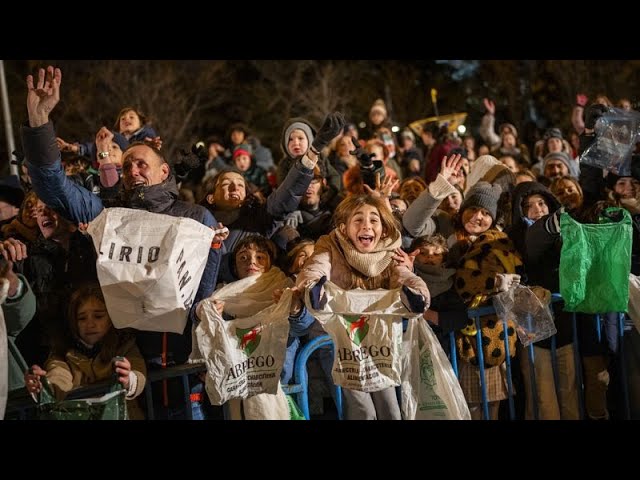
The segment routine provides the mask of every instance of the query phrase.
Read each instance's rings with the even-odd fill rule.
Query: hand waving
[[[27,101],[27,105],[29,120],[29,125],[34,128],[46,124],[49,120],[49,114],[60,100],[60,88],[62,76],[61,70],[52,66],[48,66],[45,73],[45,69],[39,69],[37,82],[34,87],[34,79],[32,75],[28,75],[26,78],[28,92]]]
[[[446,156],[443,157],[441,165],[440,173],[447,181],[451,183],[452,177],[456,177],[461,168],[463,163],[462,158],[460,154],[455,154],[448,157]]]

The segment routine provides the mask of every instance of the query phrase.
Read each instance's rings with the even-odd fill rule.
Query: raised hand
[[[26,78],[28,92],[27,99],[27,107],[29,119],[29,125],[34,128],[46,124],[49,120],[49,114],[60,100],[60,88],[62,76],[61,70],[48,65],[47,69],[39,69],[37,81],[34,86],[34,79],[32,75],[28,75]]]
[[[386,176],[382,182],[380,180],[380,174],[376,172],[376,187],[374,190],[365,184],[363,186],[367,194],[376,197],[388,198],[391,196],[391,192],[396,188],[399,183],[399,179]]]
[[[58,147],[61,152],[68,152],[77,153],[77,152],[79,148],[77,145],[69,143],[65,141],[61,138],[60,137],[56,137],[56,142]]]
[[[494,115],[495,115],[495,103],[487,98],[484,98],[483,101],[485,108],[489,114]]]
[[[405,251],[400,248],[397,248],[394,255],[392,257],[398,267],[404,266],[413,272],[414,266],[415,257],[420,253],[420,249],[417,249],[410,253],[406,253]]]
[[[447,181],[451,183],[451,177],[457,177],[460,170],[462,166],[463,162],[462,158],[460,154],[455,154],[448,157],[446,156],[443,157],[441,165],[440,173]]]
[[[339,112],[335,112],[327,115],[322,126],[313,140],[312,146],[315,152],[320,152],[336,137],[341,133],[346,123],[343,115]]]

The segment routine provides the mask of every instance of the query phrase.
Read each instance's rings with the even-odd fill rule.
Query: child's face
[[[269,254],[266,252],[258,250],[255,245],[248,245],[237,252],[235,259],[236,261],[236,268],[239,279],[243,279],[247,277],[261,274],[270,270],[271,266],[271,260]]]
[[[315,245],[306,245],[297,253],[295,257],[289,270],[289,274],[298,274],[303,268],[305,264],[313,254],[315,249]]]
[[[548,206],[544,197],[538,194],[534,194],[529,196],[525,201],[524,210],[526,217],[532,220],[536,221],[544,216],[549,214]]]
[[[251,159],[248,155],[242,154],[238,155],[234,158],[234,160],[235,164],[238,169],[243,172],[247,171],[250,168],[251,164]]]
[[[364,253],[368,253],[374,251],[383,233],[383,229],[378,209],[370,205],[363,205],[356,210],[350,217],[346,226],[347,236],[359,252]]]
[[[142,127],[140,119],[137,113],[133,110],[129,110],[122,114],[119,120],[120,129],[120,133],[125,134],[131,134],[135,132]]]
[[[241,130],[235,130],[231,132],[230,136],[231,142],[235,145],[239,145],[244,142],[245,138],[245,133]]]
[[[287,148],[289,152],[292,156],[297,157],[302,155],[306,153],[309,147],[309,143],[306,134],[302,130],[298,129],[294,129],[290,134],[288,141]]]
[[[105,304],[101,301],[94,297],[90,297],[79,305],[77,312],[77,323],[79,338],[91,347],[102,340],[112,327],[112,323],[106,308]]]
[[[426,244],[420,247],[420,253],[417,255],[416,260],[419,264],[427,265],[439,266],[443,264],[445,255],[444,251],[441,246],[435,245]]]

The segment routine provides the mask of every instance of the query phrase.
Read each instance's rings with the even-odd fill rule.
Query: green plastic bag
[[[127,420],[128,416],[126,404],[126,391],[121,384],[114,382],[110,392],[98,398],[92,398],[56,401],[52,388],[46,377],[41,377],[42,387],[39,397],[39,419],[44,420]]]
[[[567,213],[563,213],[560,218],[560,224],[563,241],[561,253],[559,274],[560,292],[565,302],[565,311],[588,313],[626,312],[628,307],[629,287],[629,275],[631,267],[632,223],[629,212],[620,208],[609,208],[604,211],[599,224],[580,224]]]
[[[289,407],[290,415],[290,420],[307,420],[291,395],[286,395]]]

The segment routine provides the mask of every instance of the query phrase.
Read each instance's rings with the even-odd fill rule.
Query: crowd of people
[[[276,304],[287,287],[292,289],[294,298],[289,315],[290,330],[281,382],[291,383],[293,361],[301,345],[325,332],[303,303],[304,291],[328,280],[346,290],[402,289],[402,303],[431,327],[448,353],[459,357],[459,381],[473,419],[483,418],[475,324],[467,319],[467,309],[490,303],[492,295],[525,283],[546,303],[559,288],[559,269],[562,240],[559,218],[564,211],[582,223],[594,223],[606,207],[621,207],[640,219],[640,176],[620,176],[580,162],[580,154],[594,140],[594,124],[612,103],[600,94],[592,105],[580,94],[571,119],[573,131],[550,127],[534,146],[521,142],[516,125],[502,122],[496,132],[496,105],[487,98],[478,136],[461,136],[436,122],[393,134],[384,101],[373,102],[366,137],[339,112],[329,112],[319,129],[306,118],[282,119],[281,158],[278,163],[245,124],[231,124],[225,139],[214,135],[204,145],[205,158],[190,169],[177,172],[172,159],[163,157],[161,136],[136,107],[123,107],[112,128],[102,127],[91,141],[71,143],[57,136],[50,115],[61,98],[62,72],[52,66],[26,78],[28,121],[21,129],[24,154],[21,177],[9,176],[0,180],[1,251],[6,263],[0,274],[10,286],[3,306],[10,344],[9,391],[25,389],[37,395],[46,376],[59,399],[75,388],[116,376],[126,391],[131,418],[144,418],[142,396],[148,371],[185,363],[193,349],[192,331],[199,324],[198,306],[208,298],[224,318],[233,318],[225,301],[217,300],[215,291],[254,275],[268,278],[268,291]],[[216,231],[183,334],[115,329],[108,313],[95,268],[96,253],[85,229],[106,208],[116,206],[190,218]],[[508,398],[505,335],[514,364],[515,393],[523,407],[523,418],[532,419],[535,404],[541,419],[581,419],[571,318],[561,302],[552,305],[557,332],[553,340],[557,349],[557,382],[552,369],[549,338],[535,344],[535,388],[531,385],[529,355],[517,341],[513,322],[507,322],[507,330],[495,315],[481,318],[482,349],[490,418],[499,419],[501,402]],[[618,381],[616,328],[606,328],[608,342],[599,341],[593,315],[577,314],[584,387],[585,419],[607,419],[615,413],[617,397],[609,386]],[[402,419],[394,387],[371,393],[342,389],[346,419]],[[187,418],[181,386],[177,379],[153,384],[155,418]],[[634,222],[632,273],[640,272],[637,253],[640,231]],[[210,405],[192,414],[193,418],[218,418],[220,411]],[[317,354],[329,382],[332,358],[327,350]],[[201,375],[190,376],[191,392],[203,392]],[[234,406],[234,418],[242,418],[252,405]],[[454,331],[456,352],[452,352],[447,337]],[[602,312],[610,325],[617,312]]]

